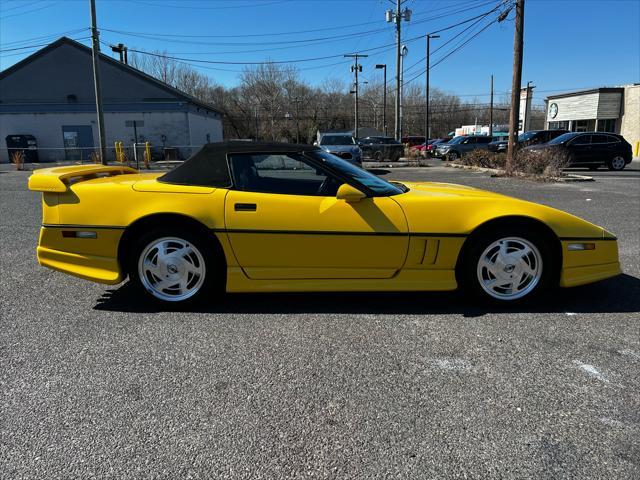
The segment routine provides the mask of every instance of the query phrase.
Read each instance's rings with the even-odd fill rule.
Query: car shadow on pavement
[[[177,312],[212,313],[262,313],[266,314],[289,313],[320,313],[413,315],[418,314],[460,314],[466,317],[476,317],[491,313],[613,313],[640,312],[640,279],[624,274],[615,278],[595,284],[567,289],[557,289],[534,301],[513,306],[484,306],[458,292],[301,293],[226,294],[199,305],[160,304],[148,299],[128,283],[116,289],[106,290],[93,309],[105,311],[144,313],[168,311]]]

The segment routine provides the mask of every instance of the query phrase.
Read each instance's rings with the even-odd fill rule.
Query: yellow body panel
[[[354,204],[332,197],[265,194],[206,187],[176,185],[157,182],[158,173],[130,173],[114,176],[114,170],[94,172],[76,166],[39,170],[30,179],[30,188],[43,192],[43,221],[37,257],[42,265],[90,280],[112,284],[124,280],[118,257],[118,246],[125,229],[139,220],[158,214],[175,214],[195,220],[208,228],[221,244],[227,263],[227,292],[272,291],[350,291],[451,290],[456,288],[455,265],[467,236],[484,223],[496,218],[510,216],[528,217],[546,223],[561,240],[563,261],[560,280],[560,286],[575,286],[620,274],[616,240],[600,227],[556,209],[464,186],[436,183],[407,183],[409,192],[390,197],[365,198]],[[586,240],[596,245],[594,250],[568,251],[568,244]],[[75,238],[68,232],[78,232],[95,232],[95,238]]]

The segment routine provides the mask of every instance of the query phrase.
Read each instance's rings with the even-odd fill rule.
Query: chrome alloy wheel
[[[611,166],[613,170],[623,170],[626,164],[625,159],[621,156],[615,156],[611,161]]]
[[[165,237],[154,240],[145,247],[138,260],[138,275],[144,287],[154,296],[165,301],[183,301],[195,295],[203,285],[206,272],[206,268],[203,256],[193,244],[183,239],[175,237]]]
[[[515,300],[523,297],[533,290],[540,281],[543,267],[542,256],[536,247],[526,239],[515,237],[507,237],[495,241],[486,248],[479,259],[477,267],[477,277],[482,289],[492,297],[501,300]]]

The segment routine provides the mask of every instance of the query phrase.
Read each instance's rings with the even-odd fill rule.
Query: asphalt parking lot
[[[0,291],[0,478],[403,478],[569,478],[640,479],[640,169],[635,162],[624,172],[595,171],[596,182],[555,184],[500,178],[444,167],[434,161],[434,167],[379,170],[386,178],[462,183],[552,205],[597,223],[618,235],[624,275],[594,285],[559,291],[535,304],[512,310],[480,308],[455,293],[417,294],[234,295],[196,311],[161,311],[135,297],[128,286],[104,287],[38,267],[34,251],[41,219],[40,196],[25,189],[28,172],[0,171]]]

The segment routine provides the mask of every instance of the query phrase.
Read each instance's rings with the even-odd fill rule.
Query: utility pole
[[[99,41],[99,34],[97,28],[95,0],[90,0],[91,21],[92,43],[92,52],[93,68],[94,82],[97,116],[97,124],[99,136],[100,154],[100,160],[103,165],[107,165],[106,152],[106,147],[104,127],[104,117],[101,92],[100,84],[99,65],[99,56],[100,52]]]
[[[296,143],[299,144],[300,142],[299,120],[299,104],[300,100],[298,97],[294,97],[295,108],[296,122]]]
[[[532,90],[536,86],[530,85],[534,82],[528,80],[526,88],[526,99],[523,120],[522,128],[523,132],[527,131],[530,124],[530,117],[529,119],[530,111],[530,106]]]
[[[401,141],[401,120],[400,116],[401,96],[401,20],[410,21],[412,11],[407,8],[401,11],[402,0],[396,0],[396,11],[390,10],[386,11],[386,20],[388,23],[395,22],[396,38],[396,87],[395,110],[395,136],[396,140]]]
[[[511,174],[513,166],[515,141],[518,128],[519,114],[520,89],[522,77],[523,49],[524,18],[525,0],[516,0],[516,10],[514,40],[514,49],[513,70],[511,100],[510,121],[506,167],[507,174]]]
[[[430,134],[430,68],[430,40],[433,38],[439,38],[439,35],[435,35],[427,34],[426,39],[427,46],[426,47],[426,89],[425,98],[426,102],[425,125],[425,141],[428,145]]]
[[[128,49],[124,44],[120,43],[116,45],[110,45],[112,51],[119,54],[119,60],[121,63],[128,64]]]
[[[383,69],[383,123],[384,135],[386,136],[388,135],[386,110],[387,104],[387,64],[378,64],[374,67],[377,69]]]
[[[489,120],[489,137],[493,137],[493,108],[494,94],[493,75],[491,75],[490,84],[490,99]]]
[[[356,53],[354,54],[347,54],[343,57],[354,58],[354,64],[351,68],[351,72],[355,72],[355,86],[354,90],[349,93],[355,93],[355,104],[354,133],[354,137],[357,141],[358,137],[359,120],[358,101],[358,91],[359,87],[358,78],[358,73],[362,71],[362,66],[358,62],[358,58],[365,58],[369,56]]]

